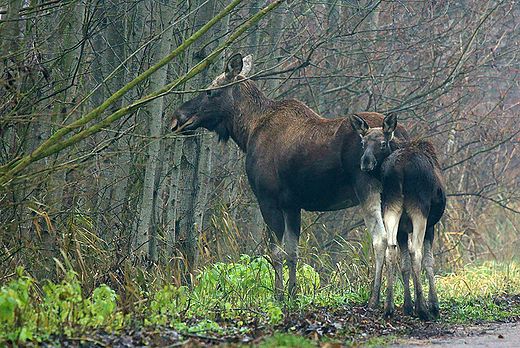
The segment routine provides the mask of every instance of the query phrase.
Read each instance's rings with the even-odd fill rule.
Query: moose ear
[[[397,125],[397,115],[394,111],[385,117],[383,121],[383,133],[384,133],[387,140],[391,140],[393,137],[393,133]]]
[[[227,79],[231,79],[235,77],[241,73],[243,68],[243,60],[242,55],[240,53],[233,55],[228,61],[228,62],[226,66],[225,75]]]
[[[355,114],[352,114],[350,118],[350,123],[353,129],[358,132],[360,136],[364,136],[367,132],[369,130],[369,126],[366,121],[362,118]]]
[[[248,55],[242,59],[243,63],[243,66],[241,71],[240,74],[244,76],[247,76],[250,72],[252,68],[253,64],[253,57],[252,55]]]

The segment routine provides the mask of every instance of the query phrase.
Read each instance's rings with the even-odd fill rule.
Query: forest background
[[[225,59],[235,53],[253,54],[255,67],[251,76],[269,97],[300,99],[325,118],[339,118],[358,111],[397,112],[400,121],[413,136],[427,137],[436,144],[446,180],[448,198],[446,213],[439,225],[435,245],[438,273],[451,271],[473,262],[518,260],[520,247],[520,129],[518,116],[520,101],[520,5],[513,1],[477,0],[451,1],[383,1],[365,0],[285,1],[239,36],[233,34],[271,1],[245,1],[91,0],[1,0],[0,11],[0,283],[8,283],[20,265],[35,279],[58,280],[65,275],[57,265],[67,263],[78,275],[87,293],[102,283],[123,291],[135,269],[161,275],[177,286],[190,280],[182,277],[216,262],[238,260],[243,253],[258,256],[266,253],[263,219],[244,174],[244,156],[234,143],[219,144],[215,135],[204,131],[189,135],[171,134],[169,127],[173,110],[223,71]],[[367,238],[358,208],[336,212],[303,214],[300,256],[303,262],[313,266],[325,281],[335,272],[352,272],[352,249],[363,249]],[[185,75],[199,63],[210,66],[193,78]],[[229,14],[204,26],[231,3]],[[192,40],[201,28],[208,31]]]

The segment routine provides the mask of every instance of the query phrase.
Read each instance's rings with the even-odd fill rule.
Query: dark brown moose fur
[[[413,308],[409,286],[409,277],[412,270],[415,292],[415,311],[422,320],[439,317],[439,305],[434,283],[434,262],[432,248],[434,236],[434,226],[441,218],[445,210],[446,199],[441,170],[433,144],[426,140],[416,140],[401,143],[395,151],[388,149],[384,153],[376,151],[385,137],[384,133],[392,132],[398,121],[389,115],[383,122],[383,128],[371,128],[366,124],[356,127],[360,132],[364,143],[365,153],[361,158],[370,157],[369,153],[378,153],[377,157],[382,163],[378,169],[373,166],[366,165],[367,170],[377,170],[380,174],[383,186],[382,201],[384,222],[388,236],[387,265],[388,270],[387,285],[387,296],[385,304],[385,316],[392,316],[394,312],[393,285],[397,260],[397,245],[399,245],[404,285],[404,313],[412,314]],[[429,311],[424,297],[420,280],[423,262],[430,285],[429,297]],[[363,124],[363,120],[359,119],[356,124]]]
[[[359,164],[362,152],[358,134],[352,128],[347,118],[326,119],[319,116],[304,104],[296,100],[285,100],[277,101],[267,98],[257,87],[255,83],[245,78],[249,56],[244,58],[240,55],[235,55],[228,61],[225,73],[217,77],[210,88],[179,107],[174,114],[173,129],[182,128],[188,130],[204,127],[219,134],[221,140],[232,138],[246,154],[246,171],[252,189],[258,200],[262,214],[270,232],[270,246],[275,272],[275,291],[279,299],[283,299],[282,261],[286,258],[289,269],[289,295],[294,296],[296,281],[297,247],[300,233],[301,209],[312,211],[331,211],[361,205],[367,227],[372,235],[376,257],[376,268],[370,306],[378,305],[380,297],[381,273],[386,247],[386,235],[382,219],[380,202],[381,184],[371,173],[362,171]],[[370,126],[381,124],[384,116],[377,113],[360,113]],[[398,125],[395,137],[407,137],[405,130]]]

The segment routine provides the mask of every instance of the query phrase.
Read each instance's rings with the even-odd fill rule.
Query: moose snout
[[[171,128],[170,126],[171,131],[175,131],[181,128],[187,124],[189,120],[189,119],[184,113],[177,111],[173,115],[172,119]]]
[[[170,128],[171,131],[175,131],[178,127],[179,122],[178,118],[173,118],[172,121]]]
[[[369,156],[363,155],[361,159],[361,170],[364,171],[372,171],[375,167],[377,163],[376,159],[372,156]]]

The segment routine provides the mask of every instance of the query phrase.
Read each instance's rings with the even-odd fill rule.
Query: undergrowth
[[[437,278],[437,288],[439,296],[442,300],[441,307],[449,316],[449,320],[458,322],[507,321],[515,317],[520,317],[520,307],[510,305],[509,296],[520,296],[520,266],[514,262],[508,263],[486,262],[480,265],[469,265],[458,271]]]
[[[216,263],[203,269],[195,279],[192,288],[157,283],[145,289],[137,287],[136,301],[131,307],[125,306],[118,293],[105,284],[98,285],[89,295],[83,294],[80,279],[73,270],[58,263],[65,276],[62,281],[56,284],[48,281],[37,282],[20,267],[10,283],[0,288],[0,342],[24,343],[28,341],[37,342],[45,341],[53,334],[71,335],[74,331],[100,327],[115,332],[131,325],[150,326],[166,326],[185,333],[210,333],[243,332],[251,329],[244,323],[252,321],[275,327],[283,320],[286,307],[303,309],[320,306],[335,308],[349,302],[367,303],[370,282],[355,285],[356,294],[340,284],[353,283],[343,278],[346,274],[335,274],[328,284],[323,284],[318,273],[309,265],[304,264],[299,267],[298,274],[299,293],[298,300],[283,305],[273,300],[273,286],[274,276],[269,258],[265,256],[254,257],[243,255],[236,262]],[[507,296],[520,293],[520,267],[515,263],[485,263],[479,266],[469,266],[455,273],[437,277],[437,284],[444,319],[461,322],[503,320],[520,315],[520,307],[510,305]],[[277,345],[280,340],[287,346],[305,346],[298,338],[280,335],[262,343]],[[338,265],[337,272],[342,270]]]

